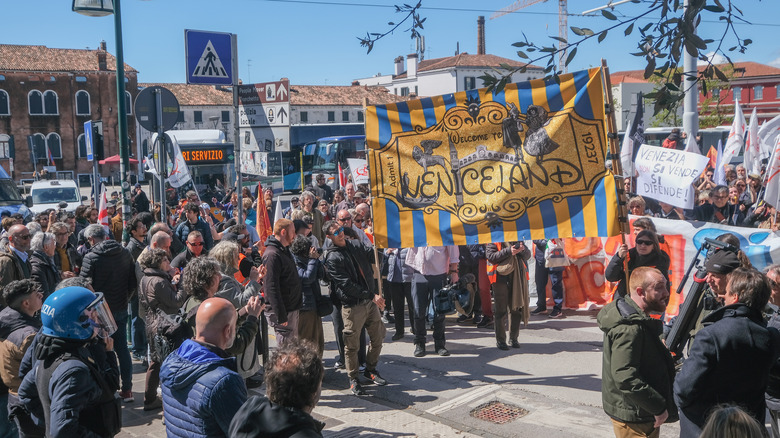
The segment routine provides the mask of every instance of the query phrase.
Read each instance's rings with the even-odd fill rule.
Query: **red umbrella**
[[[114,155],[103,160],[99,160],[99,164],[103,165],[104,164],[119,164],[120,162],[120,156],[118,155]],[[129,163],[132,164],[138,164],[138,160],[131,158],[129,158]]]

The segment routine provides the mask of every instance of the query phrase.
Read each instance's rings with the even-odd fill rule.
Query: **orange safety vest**
[[[234,278],[243,286],[244,286],[248,283],[249,279],[243,276],[239,268],[234,274]],[[243,253],[239,253],[239,258],[238,263],[239,267],[241,263],[246,257]]]
[[[497,280],[497,265],[494,264],[488,261],[486,264],[487,274],[490,284],[494,284]],[[522,260],[520,260],[521,264],[526,268],[526,280],[529,280],[530,278],[526,263]],[[501,251],[502,247],[502,243],[494,243],[497,247],[497,251]]]

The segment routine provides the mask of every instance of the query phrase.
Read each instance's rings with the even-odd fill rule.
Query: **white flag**
[[[760,147],[758,139],[758,124],[756,107],[754,109],[751,115],[745,140],[745,147],[743,164],[748,174],[753,173],[760,174]]]
[[[764,200],[771,205],[777,208],[780,197],[780,136],[777,136],[773,152],[768,164],[765,176],[765,185]]]
[[[173,149],[172,166],[168,174],[168,181],[172,187],[178,188],[182,186],[186,183],[191,180],[191,176],[178,144],[175,138],[169,138],[172,142]]]
[[[721,161],[719,157],[720,162],[724,165],[729,164],[732,158],[739,155],[739,153],[744,144],[744,135],[746,127],[745,118],[737,99],[735,102],[735,113],[731,129],[723,151],[723,158]]]
[[[279,197],[277,197],[277,202],[275,210],[274,219],[274,224],[280,219],[284,218],[282,211],[282,206],[281,201]],[[272,226],[273,228],[273,223]]]
[[[713,176],[713,182],[719,185],[726,185],[725,171],[724,167],[726,163],[723,162],[723,158],[724,154],[723,151],[722,142],[719,138],[717,149],[717,159],[715,168]]]
[[[761,149],[761,160],[769,158],[772,154],[777,137],[780,135],[780,114],[772,119],[766,122],[764,122],[758,131],[758,136]]]
[[[143,159],[144,171],[152,174],[157,178],[159,179],[159,174],[154,163],[154,160],[150,157],[146,157]]]
[[[701,152],[695,138],[695,136],[689,134],[688,138],[684,152],[688,152],[695,153],[701,155]]]
[[[634,154],[634,148],[640,146],[645,142],[644,133],[643,96],[641,92],[637,95],[637,109],[633,119],[629,130],[625,133],[623,142],[621,146],[620,159],[624,177],[632,177],[636,176],[633,160]]]

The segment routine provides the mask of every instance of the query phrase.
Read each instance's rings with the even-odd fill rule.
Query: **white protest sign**
[[[682,208],[693,208],[695,193],[692,183],[703,171],[708,162],[708,158],[702,155],[643,144],[636,157],[635,167],[639,175],[637,179],[637,194],[651,198]]]
[[[369,184],[369,178],[368,174],[367,163],[365,159],[347,159],[348,163],[354,184]]]

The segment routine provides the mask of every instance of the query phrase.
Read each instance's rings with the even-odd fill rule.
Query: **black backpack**
[[[185,308],[189,300],[188,299],[176,314],[167,314],[159,308],[155,308],[155,325],[152,338],[150,341],[152,345],[151,351],[154,362],[162,362],[167,356],[178,348],[184,341],[193,337],[194,335],[192,328],[189,323],[190,319],[196,315],[199,305],[195,307],[188,312],[185,312]],[[147,300],[147,308],[150,306]]]

